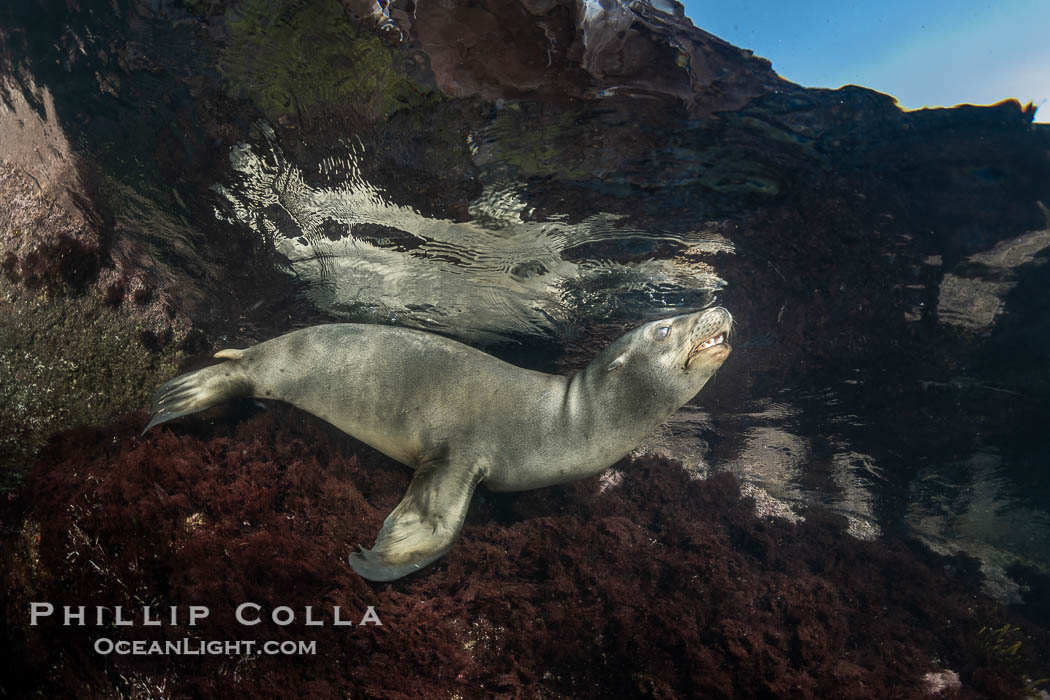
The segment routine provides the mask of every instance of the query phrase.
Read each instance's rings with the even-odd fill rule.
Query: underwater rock
[[[937,314],[940,322],[978,331],[990,329],[1006,308],[1005,297],[1017,284],[1016,268],[1027,265],[1045,264],[1045,259],[1037,261],[1037,255],[1050,248],[1050,211],[1040,203],[1040,207],[1047,219],[1047,228],[1029,232],[1011,240],[1001,241],[990,250],[970,255],[957,266],[958,270],[946,273],[939,289]]]
[[[55,105],[47,89],[36,91],[29,84],[25,94],[13,84],[10,77],[0,77],[0,95],[7,95],[6,108],[0,114],[0,198],[6,204],[0,214],[0,273],[6,281],[19,283],[30,288],[65,286],[81,290],[98,275],[102,243],[99,223],[79,182],[76,167],[77,157],[56,121]],[[30,104],[34,97],[40,105]]]

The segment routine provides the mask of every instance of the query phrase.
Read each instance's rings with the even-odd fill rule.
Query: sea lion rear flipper
[[[143,435],[154,426],[179,417],[202,411],[226,400],[251,394],[252,385],[244,371],[237,363],[228,361],[179,376],[162,385],[153,396],[151,420],[143,431]],[[219,358],[233,358],[223,354],[231,351],[223,351],[215,356]]]
[[[385,520],[372,549],[351,553],[349,560],[351,567],[364,578],[375,581],[391,581],[416,571],[438,559],[450,548],[460,533],[473,492],[481,477],[478,469],[466,469],[445,461],[419,466],[404,498]]]

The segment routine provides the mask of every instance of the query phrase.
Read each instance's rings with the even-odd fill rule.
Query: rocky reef
[[[314,696],[602,696],[617,688],[638,696],[1022,696],[1047,675],[1050,514],[1044,421],[1050,413],[1050,324],[1042,301],[1050,290],[1050,129],[1019,103],[902,112],[890,97],[857,86],[811,90],[779,78],[768,62],[694,27],[676,2],[563,0],[457,3],[268,0],[42,1],[0,7],[0,464],[4,638],[0,690],[10,695],[280,696],[289,687]],[[344,562],[351,546],[367,541],[408,483],[407,471],[310,418],[280,407],[239,406],[138,439],[149,394],[164,378],[201,364],[219,347],[242,346],[312,323],[347,319],[421,327],[464,340],[526,367],[569,372],[637,321],[718,302],[735,313],[734,355],[706,390],[609,477],[540,492],[476,498],[461,544],[431,573],[378,588],[355,578]],[[315,657],[100,657],[90,645],[104,630],[27,622],[30,601],[91,606],[211,606],[206,638],[317,640]],[[376,608],[382,627],[236,626],[231,608],[249,598],[263,606]],[[106,629],[110,637],[181,638],[186,627]]]
[[[484,494],[473,504],[462,539],[429,573],[378,586],[358,578],[344,563],[353,543],[376,530],[409,483],[407,470],[311,417],[282,407],[249,417],[240,412],[139,438],[144,414],[133,414],[108,427],[73,429],[50,442],[32,475],[26,516],[5,550],[7,655],[23,672],[4,681],[7,693],[129,695],[283,697],[289,687],[313,697],[415,697],[486,696],[607,697],[611,692],[643,697],[872,697],[932,695],[961,698],[1018,696],[1050,650],[1050,637],[1020,610],[1009,610],[973,590],[980,577],[973,559],[941,557],[897,537],[861,543],[843,535],[843,519],[811,508],[800,525],[757,515],[729,473],[695,481],[676,463],[650,457],[626,459],[605,476],[521,494]],[[173,641],[188,636],[201,639],[315,641],[316,653],[302,656],[176,657],[97,656],[95,639]],[[30,627],[26,613],[32,600],[74,601],[88,609],[88,627],[64,627],[59,614]],[[110,613],[117,604],[138,621],[134,627],[91,626],[96,605]],[[356,623],[372,605],[382,625],[334,626],[334,606]],[[241,626],[234,615],[243,601],[261,606],[259,626]],[[207,623],[196,630],[185,623],[190,605],[208,606]],[[267,615],[280,605],[293,608],[297,623],[277,626]],[[150,606],[164,626],[142,627],[141,607]],[[172,605],[183,612],[179,626],[166,624]],[[304,626],[307,606],[321,626]],[[986,629],[1002,630],[1003,639],[990,639]]]

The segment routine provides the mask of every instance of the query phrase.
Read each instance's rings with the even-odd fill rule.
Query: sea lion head
[[[653,321],[640,326],[613,343],[599,359],[605,363],[604,372],[611,378],[619,375],[632,378],[631,384],[639,388],[639,399],[643,401],[642,394],[677,404],[676,408],[695,396],[731,353],[728,339],[732,325],[732,315],[720,306],[701,311]]]

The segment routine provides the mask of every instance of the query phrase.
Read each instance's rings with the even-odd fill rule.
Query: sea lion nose
[[[732,319],[731,315],[729,311],[722,306],[710,308],[702,312],[699,317],[699,322],[706,325],[720,325]]]

